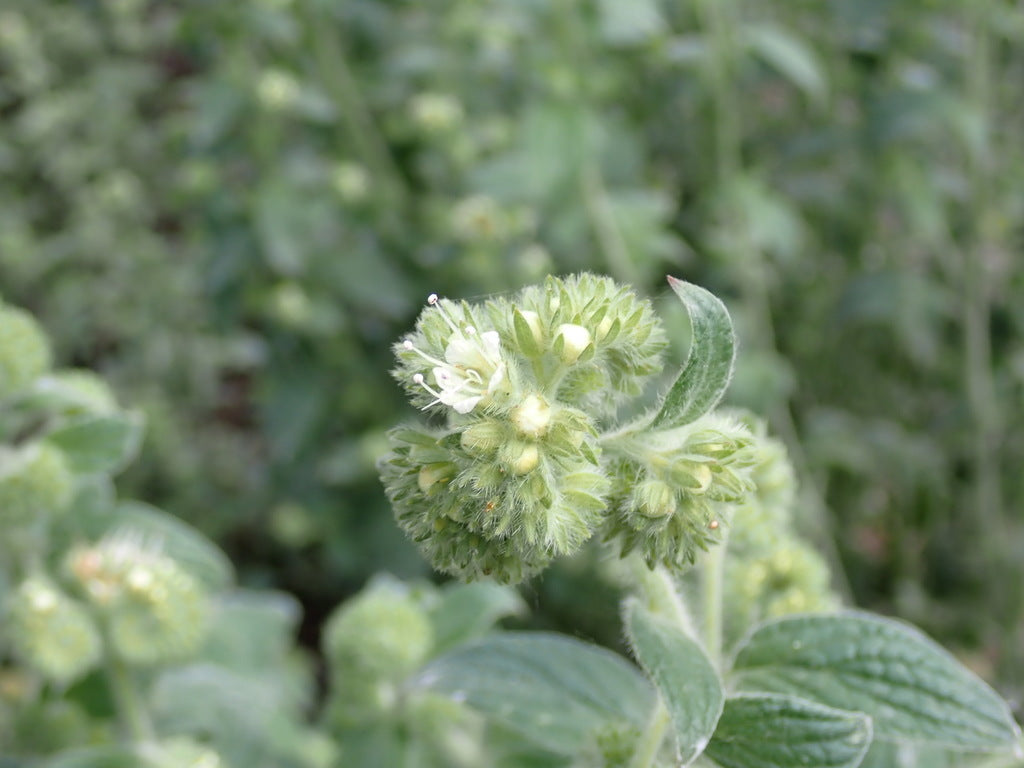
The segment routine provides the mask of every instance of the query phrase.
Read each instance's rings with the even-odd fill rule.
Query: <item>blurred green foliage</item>
[[[805,489],[799,526],[831,551],[858,603],[907,617],[973,657],[982,672],[1024,691],[1024,475],[1024,270],[1021,265],[1024,10],[1003,0],[752,2],[741,0],[440,0],[434,3],[308,0],[8,2],[0,16],[0,294],[37,314],[53,337],[59,362],[98,369],[149,422],[140,462],[125,474],[122,490],[173,511],[217,538],[238,561],[246,582],[288,587],[319,613],[378,569],[414,576],[425,567],[397,531],[374,470],[384,431],[404,414],[399,388],[388,378],[391,342],[409,326],[428,292],[464,298],[509,290],[548,274],[591,268],[658,294],[666,271],[709,286],[728,301],[744,344],[731,400],[764,414],[793,451]],[[567,567],[535,587],[552,621],[589,626],[591,606],[570,588],[581,574]],[[679,308],[666,303],[675,351],[681,357],[688,335]]]

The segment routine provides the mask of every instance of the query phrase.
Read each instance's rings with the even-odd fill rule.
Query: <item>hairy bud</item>
[[[31,577],[22,583],[15,592],[10,603],[7,624],[7,633],[17,655],[29,666],[53,682],[65,684],[79,677],[96,665],[100,657],[102,647],[99,632],[85,607],[59,590],[55,584],[43,577]]]
[[[110,639],[119,655],[129,662],[148,665],[164,663],[187,656],[197,649],[205,636],[208,612],[208,597],[199,582],[172,559],[127,533],[112,535],[95,546],[74,548],[67,557],[67,569],[85,595],[102,614],[109,628]]]
[[[423,663],[433,644],[433,631],[428,615],[406,589],[397,584],[383,583],[372,586],[337,609],[328,620],[324,630],[323,645],[332,677],[336,684],[333,698],[329,705],[332,719],[340,723],[355,723],[389,709],[394,705],[397,695],[396,686]]]
[[[623,446],[627,457],[616,466],[616,486],[621,489],[615,514],[608,525],[607,538],[618,540],[622,555],[637,549],[650,565],[662,563],[676,568],[693,563],[698,552],[706,549],[719,538],[721,514],[715,502],[740,500],[754,489],[750,477],[754,454],[751,449],[753,438],[746,426],[734,419],[708,415],[685,427],[660,433],[642,433]]]

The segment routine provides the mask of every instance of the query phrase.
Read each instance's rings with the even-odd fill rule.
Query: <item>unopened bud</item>
[[[564,363],[571,364],[577,361],[591,343],[591,333],[582,326],[574,324],[563,324],[558,327],[556,334],[556,344],[561,343],[560,357]]]
[[[516,442],[508,444],[503,451],[503,457],[510,471],[517,475],[524,475],[534,470],[539,464],[540,455],[537,445]]]
[[[460,437],[462,448],[472,453],[490,454],[497,450],[506,440],[506,428],[500,422],[491,420],[482,420],[471,425],[463,431]]]
[[[645,516],[651,518],[658,518],[671,516],[677,510],[677,503],[674,491],[667,483],[657,480],[648,480],[641,484],[635,491],[635,499],[638,511]]]
[[[447,483],[451,478],[454,472],[455,468],[453,464],[446,462],[441,463],[425,465],[420,471],[417,479],[419,488],[423,494],[428,494],[439,483]]]
[[[538,437],[546,432],[550,424],[552,412],[549,404],[540,396],[532,394],[525,398],[519,406],[512,412],[512,420],[518,430],[522,435],[530,437]]]

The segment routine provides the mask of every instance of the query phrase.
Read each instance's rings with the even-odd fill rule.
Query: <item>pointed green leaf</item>
[[[701,646],[680,629],[661,619],[633,599],[625,604],[624,619],[626,633],[637,659],[656,685],[670,715],[677,740],[682,765],[688,764],[702,752],[710,739],[722,710],[724,694],[719,676]]]
[[[1006,703],[986,684],[920,631],[903,623],[865,613],[849,612],[841,614],[791,617],[760,626],[737,652],[733,670],[744,689],[796,694],[841,709],[866,713],[873,719],[875,733],[878,738],[926,742],[961,749],[996,749],[1012,743],[1020,734]]]
[[[701,287],[670,277],[667,281],[682,302],[690,319],[692,334],[691,346],[681,373],[667,394],[650,427],[658,429],[669,429],[689,424],[715,407],[722,398],[732,376],[736,350],[736,339],[730,317],[724,304],[715,296]]]
[[[82,474],[99,473],[113,473],[121,469],[134,458],[141,440],[143,423],[140,415],[136,413],[119,413],[111,415],[79,417],[47,434],[47,440],[64,451],[73,470]]]
[[[871,743],[871,721],[865,714],[834,709],[795,697],[766,694],[729,697],[706,753],[722,768],[808,768],[854,768],[860,764]]]
[[[513,313],[513,323],[516,341],[525,356],[529,358],[536,358],[541,354],[541,350],[535,338],[533,330],[524,316],[518,308]]]
[[[555,634],[538,632],[505,632],[493,634],[459,648],[430,662],[409,684],[413,688],[433,690],[464,702],[499,724],[514,730],[531,743],[559,754],[574,755],[580,750],[593,730],[609,722],[627,722],[641,728],[654,701],[652,689],[639,671],[620,656],[600,647]]]
[[[813,102],[822,103],[827,94],[828,86],[824,74],[824,70],[811,47],[802,40],[781,27],[771,24],[759,24],[746,27],[742,33],[751,49],[769,65],[803,91]]]

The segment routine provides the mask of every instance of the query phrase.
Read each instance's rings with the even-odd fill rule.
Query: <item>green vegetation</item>
[[[240,4],[114,0],[79,3],[9,0],[0,10],[0,589],[6,645],[0,655],[0,710],[16,701],[20,754],[36,754],[54,716],[73,730],[48,750],[112,740],[116,727],[112,655],[139,665],[165,762],[202,765],[207,746],[231,766],[261,755],[277,764],[330,765],[338,743],[364,755],[407,738],[439,765],[479,765],[483,747],[514,753],[509,727],[445,699],[388,709],[372,726],[351,721],[347,699],[317,694],[309,671],[329,616],[357,592],[396,601],[432,625],[400,680],[365,676],[364,695],[380,702],[454,649],[479,641],[494,621],[585,636],[624,653],[618,599],[650,591],[601,559],[600,542],[674,566],[704,559],[717,503],[736,505],[720,578],[722,647],[733,650],[752,624],[793,613],[856,605],[918,624],[1014,703],[1024,698],[1024,440],[1024,275],[1019,222],[1024,211],[1023,10],[998,1],[755,3],[739,0],[444,0],[440,3],[261,0]],[[394,345],[408,337],[431,357],[457,364],[416,317],[434,292],[451,308],[519,306],[493,328],[521,346],[519,367],[562,339],[552,358],[571,366],[607,328],[581,304],[577,321],[540,302],[548,275],[605,274],[653,302],[643,328],[661,318],[664,334],[628,340],[638,357],[577,378],[563,408],[545,393],[555,369],[532,371],[539,396],[460,434],[456,457],[424,461],[430,440],[462,423],[415,412],[433,399],[410,378],[441,385],[401,350],[396,384]],[[421,508],[383,491],[376,464],[390,450],[402,455],[407,491],[447,499],[449,480],[486,461],[527,477],[535,460],[577,516],[547,530],[533,514],[534,542],[466,559],[474,535],[503,540],[500,527],[433,538]],[[715,369],[706,334],[663,281],[667,272],[708,288],[728,306],[740,350],[722,407],[707,416],[693,394]],[[228,718],[244,737],[200,733],[201,715],[177,704],[215,684],[185,673],[163,688],[149,666],[183,669],[213,663],[251,699],[264,672],[282,709]],[[434,616],[458,588],[427,585],[431,564],[448,573],[526,578],[527,616],[509,589],[487,594],[488,621],[452,638]],[[657,405],[687,358],[691,374],[671,393],[683,426],[708,418],[687,445],[602,438]],[[573,760],[634,760],[636,739],[652,725],[643,691],[621,721],[579,736]],[[244,614],[276,639],[231,667],[231,621]],[[494,496],[516,510],[549,508],[536,494],[493,481]],[[670,477],[636,461],[639,453],[678,451],[691,462]],[[705,471],[723,439],[736,455],[705,498]],[[726,703],[720,724],[743,723],[762,702]],[[135,583],[120,553],[137,546],[147,577]],[[823,715],[775,700],[767,703],[795,721]],[[681,577],[685,595],[704,594],[699,568]],[[312,721],[325,744],[298,755]],[[90,578],[122,590],[97,603]],[[707,753],[723,766],[744,758],[721,748]],[[292,723],[275,736],[259,723]],[[62,636],[68,645],[17,639]],[[860,734],[857,718],[832,725]],[[875,748],[864,765],[888,765]],[[0,745],[15,731],[0,719]],[[947,759],[922,752],[922,767]],[[823,700],[814,706],[867,711]]]

